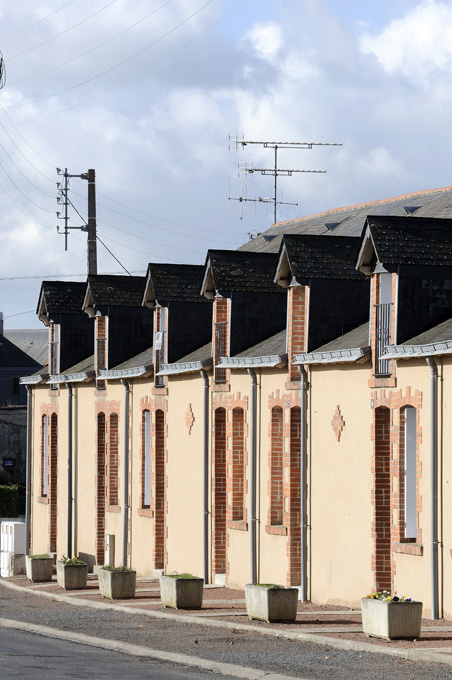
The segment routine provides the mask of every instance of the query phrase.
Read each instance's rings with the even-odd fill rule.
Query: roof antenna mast
[[[273,215],[275,224],[277,220],[277,205],[294,205],[298,207],[298,198],[296,203],[286,202],[282,200],[282,194],[280,200],[278,200],[277,189],[277,180],[279,176],[292,176],[293,173],[301,172],[306,173],[318,173],[323,174],[327,171],[316,170],[278,169],[278,149],[311,149],[315,146],[342,146],[342,143],[291,142],[252,141],[248,140],[244,140],[244,134],[229,134],[229,149],[232,150],[244,149],[246,145],[259,145],[265,148],[272,148],[274,151],[274,168],[255,168],[252,163],[239,163],[239,177],[246,177],[258,171],[262,175],[270,175],[274,177],[274,196],[268,197],[248,198],[244,196],[242,190],[239,198],[229,197],[229,200],[236,200],[241,203],[245,202],[255,202],[273,203],[274,208]]]
[[[67,252],[69,229],[79,229],[84,232],[87,232],[87,269],[88,275],[97,274],[97,238],[96,215],[95,180],[95,169],[89,169],[87,173],[77,174],[69,174],[66,167],[64,171],[57,167],[57,174],[63,177],[63,182],[57,182],[58,195],[57,199],[57,203],[63,207],[63,211],[57,211],[57,217],[64,221],[64,227],[61,232],[57,224],[57,233],[65,235],[65,250]],[[78,212],[68,197],[69,186],[71,177],[77,177],[88,181],[88,222],[80,226],[69,226],[69,221],[68,208],[70,204]]]

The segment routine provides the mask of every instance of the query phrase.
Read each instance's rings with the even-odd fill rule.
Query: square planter
[[[43,582],[52,580],[53,567],[54,561],[53,557],[42,557],[26,556],[26,577],[33,582]]]
[[[56,562],[57,580],[58,585],[66,590],[85,589],[87,584],[88,565],[83,565],[65,564],[61,562]]]
[[[135,597],[136,581],[136,571],[128,570],[121,570],[100,568],[98,572],[99,588],[100,593],[103,597],[111,599],[129,599]]]
[[[160,591],[162,604],[167,607],[179,609],[199,609],[202,607],[203,595],[204,579],[196,577],[190,578],[179,578],[176,576],[167,576],[163,575],[160,579]]]
[[[271,622],[296,621],[298,601],[299,592],[297,588],[275,587],[268,587],[257,584],[247,584],[245,587],[245,596],[247,613],[250,619],[254,619]]]
[[[362,598],[362,618],[363,630],[366,636],[371,637],[376,637],[388,640],[404,638],[419,638],[421,633],[421,626],[423,602],[387,602],[383,600],[368,598]]]

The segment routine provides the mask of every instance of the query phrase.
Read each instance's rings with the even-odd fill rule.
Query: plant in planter
[[[39,554],[28,556],[26,556],[26,577],[33,582],[43,582],[52,580],[53,566],[54,562],[53,557],[47,553],[45,554]]]
[[[204,579],[186,573],[176,574],[164,575],[160,577],[160,591],[162,604],[166,607],[181,609],[199,609],[202,607],[203,595]]]
[[[295,621],[297,614],[298,598],[299,592],[297,588],[292,588],[274,584],[245,584],[245,595],[247,614],[251,620],[255,619],[270,622],[274,622]]]
[[[362,620],[364,633],[369,637],[376,637],[388,640],[404,638],[409,639],[419,638],[421,631],[421,624],[423,603],[404,596],[392,595],[385,591],[370,594],[362,599]]]
[[[57,574],[57,582],[60,587],[66,590],[81,589],[86,588],[87,581],[88,567],[87,563],[77,557],[70,558],[63,555],[60,561],[56,562]]]
[[[136,571],[125,567],[113,567],[105,566],[100,568],[98,572],[99,588],[100,593],[103,597],[111,599],[129,599],[135,597],[136,581]]]

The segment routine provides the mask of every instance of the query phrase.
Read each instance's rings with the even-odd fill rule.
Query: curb
[[[296,640],[301,640],[338,649],[362,652],[378,653],[420,662],[440,663],[452,666],[452,648],[441,648],[445,651],[425,649],[401,649],[387,648],[363,642],[333,638],[314,633],[290,631],[271,628],[262,628],[251,625],[199,618],[191,615],[177,615],[166,612],[153,611],[136,608],[131,609],[127,606],[77,599],[55,593],[41,592],[0,579],[0,585],[15,591],[24,592],[77,606],[106,610],[113,610],[125,613],[142,615],[157,619],[165,619],[202,626],[256,633],[260,635]],[[265,675],[266,680],[294,680],[292,676],[272,674],[255,669],[214,662],[188,656],[155,650],[107,639],[90,637],[75,633],[62,632],[54,629],[32,624],[28,624],[0,618],[0,625],[8,627],[7,622],[11,621],[11,627],[41,634],[112,649],[140,656],[150,656],[164,660],[206,668],[203,664],[210,664],[209,669],[214,671],[213,664],[215,664],[216,672],[227,675],[234,675],[252,680],[258,680]],[[246,671],[255,675],[243,675]],[[127,651],[127,648],[133,650],[142,651]],[[219,669],[224,666],[224,670]],[[180,660],[176,661],[177,656]]]
[[[48,627],[0,618],[0,626],[5,628],[24,631],[39,635],[105,649],[143,658],[150,658],[175,664],[193,667],[214,672],[220,674],[250,680],[262,680],[265,676],[265,680],[310,680],[307,678],[296,679],[292,676],[270,673],[263,670],[207,660],[197,657],[176,653],[157,650],[109,639],[93,637],[78,633],[65,631],[59,631]]]

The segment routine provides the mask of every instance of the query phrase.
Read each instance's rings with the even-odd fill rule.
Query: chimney
[[[3,312],[0,312],[0,334],[3,335]]]

